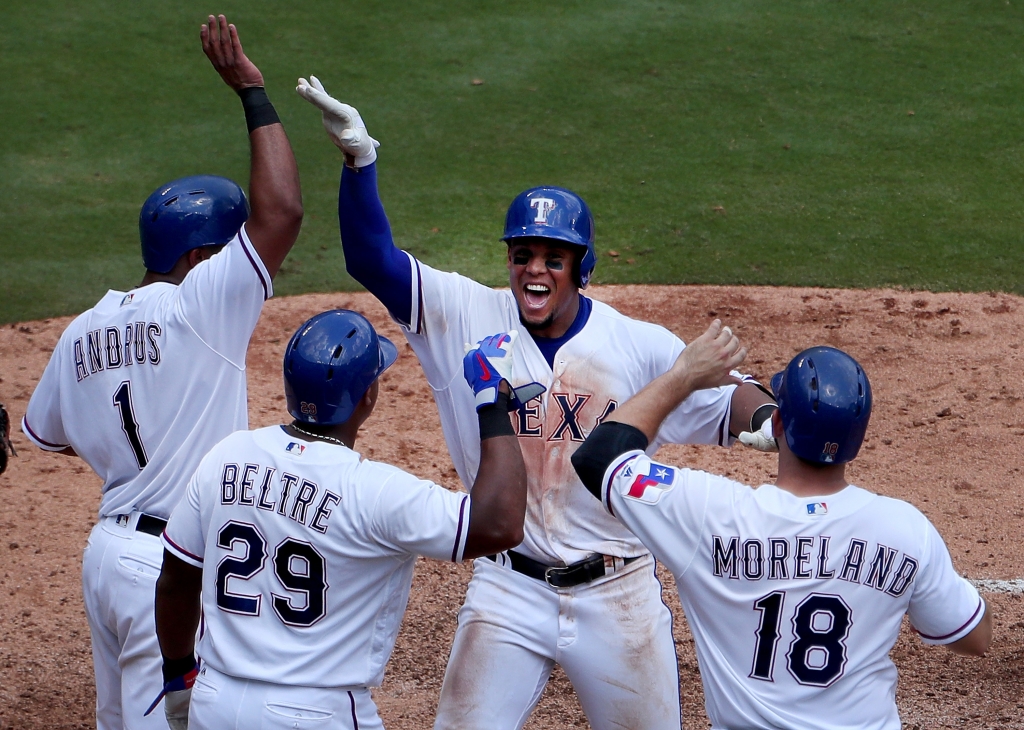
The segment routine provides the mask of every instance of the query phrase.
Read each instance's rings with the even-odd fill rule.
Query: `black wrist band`
[[[755,432],[759,430],[765,421],[771,417],[774,410],[778,408],[777,404],[771,403],[760,405],[753,413],[750,419],[750,432]]]
[[[509,396],[503,393],[499,393],[497,401],[492,405],[485,406],[478,410],[478,417],[481,441],[490,438],[501,436],[515,435],[509,416]]]
[[[194,655],[190,655],[177,659],[169,659],[165,656],[163,659],[162,671],[165,684],[175,678],[183,676],[196,667],[197,663]]]
[[[280,123],[279,117],[268,97],[264,87],[247,87],[237,92],[241,99],[246,119],[247,129],[250,134],[257,128],[272,124]]]

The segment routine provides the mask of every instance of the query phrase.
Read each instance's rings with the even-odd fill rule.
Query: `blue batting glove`
[[[467,346],[467,352],[464,358],[464,377],[474,392],[477,409],[494,404],[498,398],[500,384],[502,380],[509,382],[510,388],[513,366],[512,349],[518,337],[518,333],[513,331],[509,333],[501,333],[486,337],[479,341],[476,347]]]

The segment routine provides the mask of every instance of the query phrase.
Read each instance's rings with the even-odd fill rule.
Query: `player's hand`
[[[244,88],[264,86],[263,76],[256,66],[248,59],[242,49],[235,26],[228,23],[224,14],[217,17],[210,15],[206,24],[202,24],[200,34],[204,52],[224,81],[237,92]]]
[[[198,663],[191,670],[166,682],[160,693],[143,715],[148,716],[163,699],[164,702],[164,711],[170,730],[187,730],[191,691],[198,673]]]
[[[772,422],[772,418],[767,418],[758,430],[753,432],[747,431],[741,432],[738,437],[739,441],[747,446],[763,452],[777,452],[779,449],[777,440],[774,436]]]
[[[697,390],[735,384],[739,384],[741,380],[730,372],[746,359],[746,349],[728,327],[723,327],[721,321],[716,319],[702,335],[686,346],[672,369],[686,379],[693,390]]]
[[[309,82],[304,78],[298,78],[297,93],[322,111],[323,124],[331,140],[346,154],[346,164],[357,168],[371,165],[376,159],[379,142],[370,136],[357,110],[353,107],[335,99],[328,94],[321,83],[315,76],[311,76]]]
[[[486,337],[479,341],[476,347],[467,345],[467,352],[464,358],[464,377],[474,391],[477,409],[493,404],[498,401],[499,386],[502,381],[506,381],[511,389],[513,369],[512,349],[518,337],[518,332],[513,331],[509,333],[501,333]]]

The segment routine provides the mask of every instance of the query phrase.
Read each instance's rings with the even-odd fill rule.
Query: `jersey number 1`
[[[122,429],[128,440],[133,452],[140,471],[148,464],[148,458],[139,434],[139,428],[136,419],[132,399],[130,381],[123,381],[118,388],[113,396],[113,404],[119,411]]]
[[[794,638],[787,654],[787,664],[790,674],[802,685],[827,687],[842,675],[846,662],[846,641],[852,622],[852,611],[839,595],[812,593],[799,603],[791,619]],[[776,647],[780,636],[781,617],[786,593],[782,591],[775,591],[764,596],[754,602],[754,609],[761,614],[756,636],[754,655],[750,678],[773,682]]]

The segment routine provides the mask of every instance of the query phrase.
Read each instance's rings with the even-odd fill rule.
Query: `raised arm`
[[[522,541],[527,497],[526,469],[519,444],[509,418],[511,391],[512,350],[517,338],[517,333],[499,334],[486,338],[468,352],[464,360],[464,376],[475,392],[481,440],[481,457],[478,472],[471,493],[469,526],[463,557],[467,559],[494,554],[516,546]]]
[[[246,232],[271,277],[275,276],[299,235],[303,213],[299,177],[295,159],[283,127],[265,92],[262,74],[244,53],[235,26],[228,23],[224,15],[215,18],[212,14],[201,28],[201,38],[203,50],[225,83],[239,94],[245,111],[251,149],[251,164],[249,194],[251,213],[245,225]]]
[[[412,305],[412,276],[409,257],[395,246],[387,217],[378,194],[375,162],[379,143],[370,136],[357,110],[331,97],[317,78],[312,75],[309,81],[300,77],[296,92],[321,110],[324,126],[330,138],[344,154],[345,161],[339,186],[338,209],[340,234],[348,273],[378,298],[399,321],[410,324]]]
[[[685,348],[671,369],[653,381],[609,415],[605,421],[595,429],[571,458],[573,465],[585,486],[596,496],[600,497],[602,479],[607,468],[618,456],[629,451],[646,448],[657,433],[666,417],[696,390],[738,383],[738,379],[729,373],[746,358],[746,350],[729,328],[716,319],[704,333]]]

